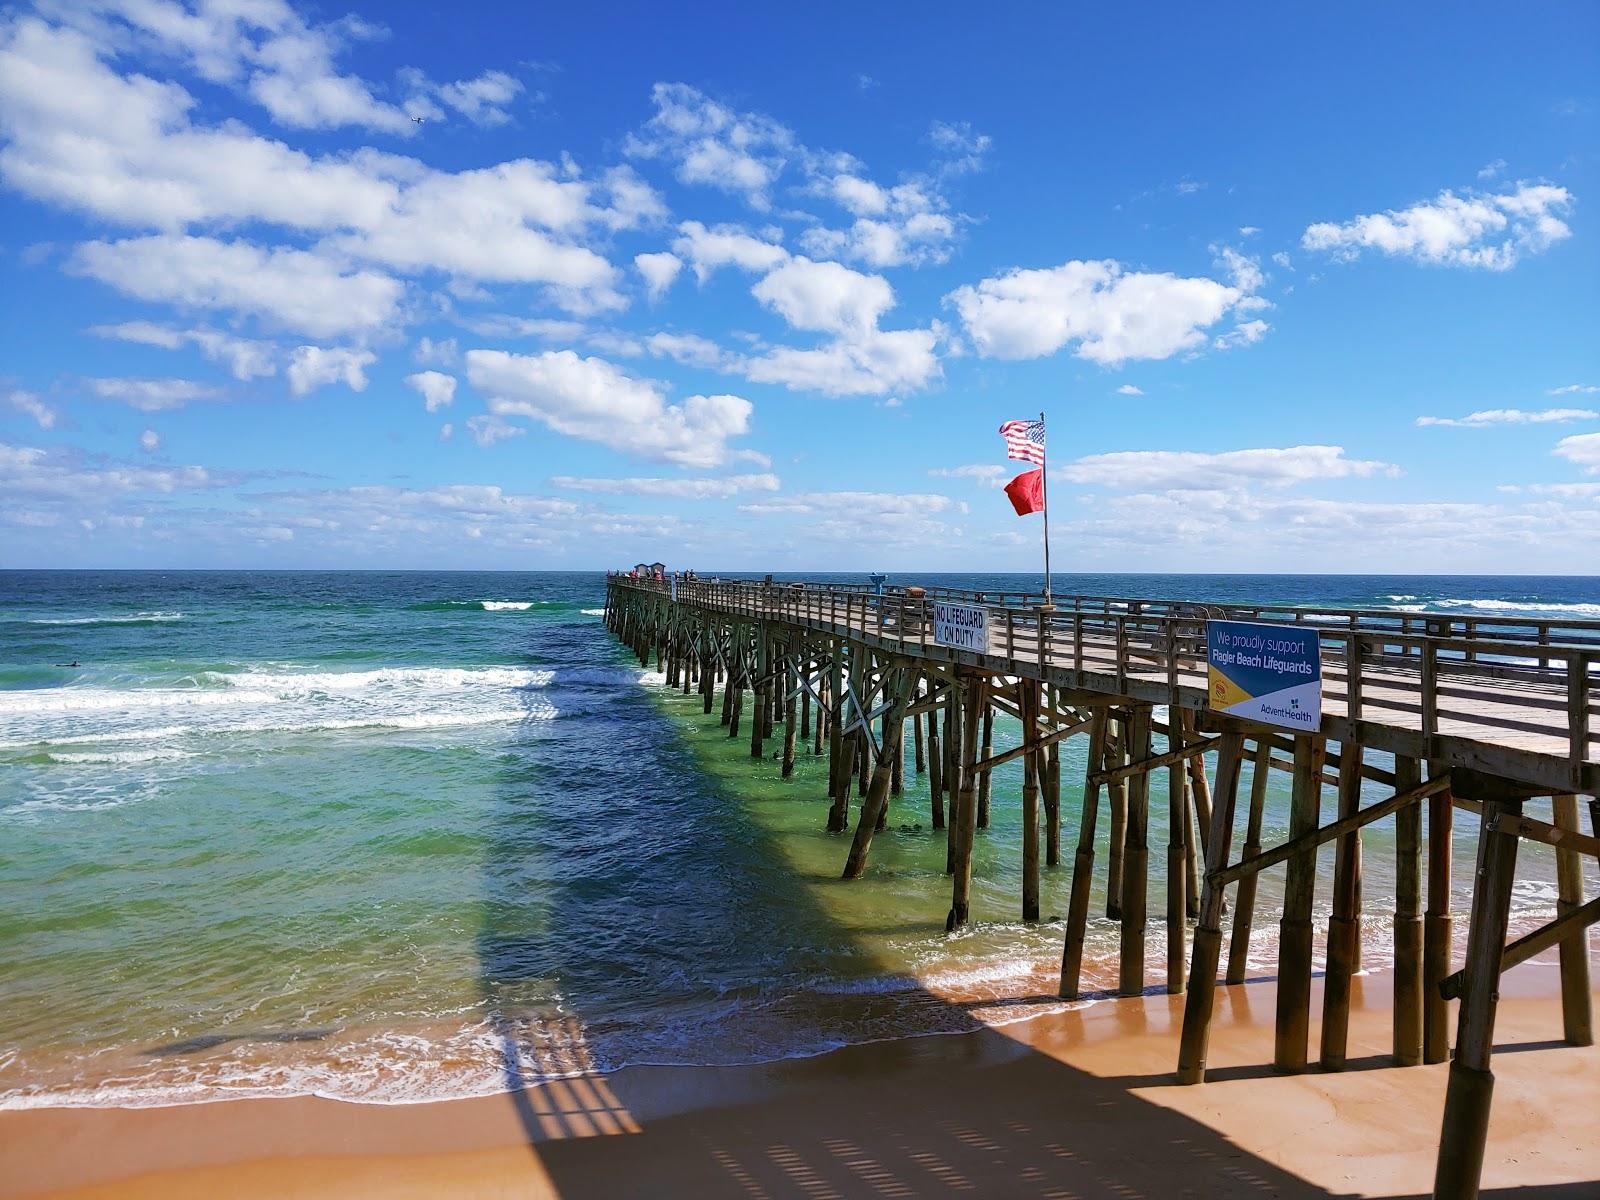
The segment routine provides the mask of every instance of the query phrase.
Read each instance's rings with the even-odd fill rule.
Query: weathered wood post
[[[947,711],[945,746],[946,759],[944,781],[946,787],[948,820],[946,830],[946,873],[954,875],[956,869],[957,845],[960,836],[958,814],[960,791],[964,777],[961,759],[967,724],[974,724],[973,740],[976,745],[975,704],[969,708],[966,698],[968,691],[958,680],[953,680],[950,689],[950,701]]]
[[[1299,1072],[1306,1068],[1308,1051],[1313,935],[1311,915],[1315,889],[1316,847],[1308,843],[1306,848],[1288,859],[1280,933],[1274,1065],[1281,1072]],[[1326,740],[1319,734],[1296,734],[1290,832],[1291,840],[1311,833],[1319,825],[1320,797]]]
[[[772,673],[770,644],[771,636],[766,622],[762,621],[755,625],[756,649],[755,678],[752,684],[752,699],[750,756],[759,760],[763,755],[763,742],[767,732],[770,695],[772,687]]]
[[[842,875],[846,879],[860,878],[866,867],[873,837],[882,816],[887,810],[892,773],[892,762],[900,753],[904,718],[915,676],[914,668],[903,666],[892,670],[896,678],[885,680],[885,689],[890,695],[892,707],[886,717],[879,760],[874,769],[867,797],[861,808],[852,845]]]
[[[1248,957],[1259,872],[1251,872],[1240,879],[1235,897],[1234,916],[1225,981],[1231,985],[1243,982],[1248,969]],[[1268,738],[1257,738],[1252,766],[1250,805],[1242,857],[1245,861],[1260,853],[1265,800],[1270,777],[1272,744]]]
[[[1109,717],[1109,709],[1097,706],[1092,713],[1078,843],[1075,853],[1059,987],[1060,997],[1077,1000],[1080,993],[1081,970],[1094,861],[1100,787],[1096,776],[1106,765]]]
[[[1422,809],[1420,800],[1397,811],[1395,818],[1396,842],[1396,903],[1394,936],[1393,1019],[1393,1052],[1397,1065],[1405,1066],[1421,1064],[1423,1055],[1423,944],[1420,888]],[[1421,782],[1420,764],[1416,758],[1397,756],[1395,762],[1395,791],[1410,790]]]
[[[1233,820],[1242,756],[1243,734],[1231,727],[1223,732],[1218,750],[1216,800],[1211,829],[1207,838],[1206,871],[1202,887],[1200,920],[1195,932],[1181,1037],[1177,1081],[1184,1085],[1204,1082],[1222,939],[1223,896],[1225,887],[1216,881],[1216,875],[1226,867],[1232,840]]]
[[[941,720],[940,710],[942,706],[937,705],[926,713],[927,725],[928,773],[932,829],[937,830],[945,828],[944,781],[945,756],[942,750],[939,731]],[[930,675],[930,694],[936,682]]]
[[[972,854],[976,827],[977,807],[976,773],[973,769],[977,753],[978,709],[981,702],[983,681],[976,674],[966,681],[966,712],[963,717],[957,768],[959,779],[958,803],[952,825],[958,832],[953,878],[953,899],[946,926],[947,933],[959,928],[968,922],[972,871]]]
[[[795,769],[797,729],[797,699],[794,681],[797,673],[792,671],[786,671],[782,677],[785,694],[784,705],[784,735],[781,772],[783,778],[791,777]]]
[[[1450,973],[1454,922],[1451,912],[1451,871],[1453,800],[1451,792],[1446,790],[1428,799],[1428,853],[1427,870],[1428,904],[1424,928],[1424,1063],[1445,1062],[1449,1058],[1448,1003],[1440,993],[1439,986]],[[1436,777],[1440,765],[1429,763],[1429,778]]]
[[[1049,746],[1046,751],[1044,789],[1044,804],[1046,823],[1046,866],[1058,866],[1061,858],[1061,807],[1060,772],[1062,743],[1058,741]]]
[[[914,765],[916,774],[921,775],[926,772],[926,754],[923,727],[923,713],[917,713],[911,718],[912,722],[914,750]]]
[[[1568,1044],[1584,1046],[1594,1042],[1587,928],[1579,928],[1559,943],[1559,954],[1564,1036]],[[1578,850],[1558,846],[1555,851],[1557,874],[1557,916],[1564,916],[1583,904],[1583,881],[1582,864]],[[1576,795],[1564,794],[1553,797],[1553,825],[1562,831],[1579,832],[1578,800]]]
[[[845,721],[846,694],[843,678],[844,642],[836,636],[833,640],[828,682],[832,709],[828,719],[829,766],[829,811],[827,826],[828,832],[842,832],[848,824],[848,787],[845,763],[846,755],[843,728]]]
[[[1141,769],[1128,780],[1122,886],[1119,976],[1119,991],[1123,996],[1141,995],[1144,987],[1148,890],[1148,827],[1150,771]],[[1149,705],[1141,704],[1134,708],[1126,728],[1128,732],[1128,756],[1131,762],[1138,763],[1152,757],[1151,735],[1152,711]]]
[[[993,737],[995,717],[995,708],[991,702],[986,679],[983,698],[981,759],[985,760],[993,756]],[[978,777],[977,829],[987,830],[990,823],[990,806],[992,779],[992,772],[984,771]],[[1025,741],[1031,736],[1025,724],[1023,735]]]
[[[1040,753],[1037,748],[1024,753],[1024,777],[1022,793],[1022,919],[1026,922],[1037,922],[1040,914],[1040,830],[1039,825],[1040,785]],[[1029,678],[1019,681],[1019,705],[1023,729],[1023,746],[1038,745],[1039,684]],[[992,773],[985,771],[984,777],[986,781]],[[985,747],[985,757],[989,757],[989,748]]]
[[[1166,865],[1167,992],[1176,995],[1185,990],[1187,928],[1185,902],[1187,889],[1185,875],[1186,826],[1185,782],[1186,766],[1184,760],[1174,760],[1166,768],[1168,787],[1168,843]],[[1169,705],[1167,734],[1168,752],[1176,752],[1185,745],[1176,705]]]
[[[1108,785],[1110,827],[1109,832],[1107,888],[1105,914],[1108,919],[1120,921],[1121,911],[1128,798],[1127,777],[1121,777]],[[1110,750],[1107,769],[1120,768],[1128,762],[1129,731],[1131,722],[1127,711],[1118,711],[1114,716],[1114,727],[1108,731]]]
[[[1501,959],[1506,937],[1519,838],[1512,831],[1495,831],[1498,818],[1518,816],[1522,804],[1491,787],[1484,800],[1455,1054],[1450,1066],[1433,1193],[1438,1200],[1470,1200],[1478,1196],[1494,1085],[1491,1069],[1492,1044],[1500,980]]]
[[[1343,1070],[1347,1056],[1350,995],[1360,929],[1357,906],[1359,885],[1358,831],[1352,830],[1336,839],[1332,910],[1328,933],[1320,1055],[1320,1063],[1325,1070]],[[1354,816],[1359,808],[1363,746],[1350,739],[1340,744],[1337,813],[1339,820]]]

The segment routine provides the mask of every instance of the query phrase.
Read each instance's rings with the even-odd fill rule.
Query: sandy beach
[[[835,1196],[862,1195],[1396,1197],[1428,1194],[1445,1087],[1444,1065],[1397,1069],[1389,1062],[1390,979],[1379,972],[1358,978],[1348,1071],[1279,1077],[1271,1069],[1273,994],[1269,978],[1220,990],[1207,1085],[1182,1089],[1171,1082],[1183,998],[1160,995],[1112,1001],[976,1032],[860,1045],[813,1058],[733,1068],[632,1068],[607,1076],[548,1082],[519,1094],[418,1105],[362,1105],[315,1099],[253,1100],[146,1109],[50,1109],[0,1114],[0,1194],[8,1197]],[[1600,1093],[1600,1050],[1561,1044],[1554,967],[1533,962],[1507,976],[1497,1030],[1497,1088],[1484,1181],[1487,1195],[1590,1198],[1600,1191],[1600,1147],[1579,1119]]]

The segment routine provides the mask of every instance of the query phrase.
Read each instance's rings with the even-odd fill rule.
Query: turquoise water
[[[972,929],[945,937],[944,835],[929,829],[927,797],[913,771],[865,880],[839,883],[846,841],[825,831],[824,764],[805,755],[791,781],[637,666],[602,628],[600,574],[0,572],[0,1105],[144,1104],[245,1095],[322,1094],[377,1102],[479,1094],[543,1075],[637,1063],[747,1062],[810,1053],[856,1040],[961,1029],[1049,1008],[1068,880],[1065,867],[1046,872],[1043,924],[1026,928],[1017,919],[1020,767],[996,772],[993,826],[979,839]],[[1121,577],[1061,578],[1069,591],[1578,617],[1600,614],[1600,580]],[[1381,962],[1392,890],[1383,824],[1367,840],[1368,962]],[[1528,852],[1518,918],[1530,921],[1553,907],[1549,862]],[[1083,764],[1081,738],[1063,756],[1064,859],[1070,863]],[[926,577],[919,582],[995,588],[1024,586],[1022,577]],[[1151,847],[1165,846],[1164,780],[1155,780]],[[1272,793],[1267,839],[1286,832],[1285,798]],[[1113,926],[1095,921],[1092,953],[1114,951]],[[1154,853],[1152,913],[1161,913],[1161,852]],[[1163,952],[1154,926],[1149,953],[1154,985]],[[1014,746],[1018,731],[1002,720],[996,742]],[[1269,966],[1271,921],[1254,953]]]

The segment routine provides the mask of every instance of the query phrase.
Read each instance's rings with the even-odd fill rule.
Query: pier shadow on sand
[[[944,1012],[940,1027],[967,1035],[903,1038],[759,1065],[704,1067],[639,1065],[674,1059],[638,1045],[621,1073],[611,1073],[621,1048],[639,1033],[628,1008],[666,1024],[681,1010],[677,1062],[686,1046],[720,1047],[715,1001],[745,1002],[726,966],[756,960],[770,985],[788,962],[818,961],[849,932],[833,928],[772,837],[738,814],[740,801],[699,768],[670,720],[641,688],[617,685],[550,724],[507,760],[484,869],[488,917],[478,942],[483,989],[502,1049],[506,1101],[515,1108],[532,1158],[528,1170],[568,1196],[827,1197],[1015,1196],[1121,1200],[1175,1197],[1342,1197],[1366,1194],[1353,1174],[1349,1191],[1330,1190],[1264,1160],[1213,1128],[1148,1097],[1173,1082],[1170,1073],[1102,1075],[1075,1067],[980,1023],[962,1006],[925,992],[901,999]],[[597,627],[571,630],[569,652],[621,663],[621,653]],[[1483,1193],[1543,1200],[1594,1195],[1589,1183]],[[1415,1138],[1431,1147],[1439,1132],[1433,1115],[1418,1120]],[[817,790],[798,782],[794,801],[824,812]],[[942,887],[929,891],[930,912],[941,908]],[[1333,1135],[1326,1124],[1305,1135]]]

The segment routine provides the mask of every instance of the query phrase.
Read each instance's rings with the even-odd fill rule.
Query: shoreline
[[[1347,1071],[1283,1076],[1271,1072],[1273,988],[1270,976],[1219,989],[1208,1084],[1188,1089],[1171,1083],[1184,998],[1161,993],[1097,1003],[964,1032],[861,1043],[809,1057],[738,1067],[628,1067],[614,1073],[545,1081],[518,1093],[422,1103],[373,1104],[308,1097],[233,1100],[133,1109],[50,1108],[0,1111],[0,1197],[385,1196],[787,1195],[922,1194],[975,1189],[977,1194],[1344,1196],[1424,1196],[1431,1185],[1446,1066],[1388,1066],[1390,977],[1380,971],[1355,978]],[[1497,1027],[1496,1094],[1483,1187],[1541,1184],[1540,1197],[1593,1195],[1600,1175],[1600,1145],[1586,1144],[1578,1114],[1600,1093],[1600,1050],[1561,1044],[1557,972],[1538,960],[1507,973]]]

